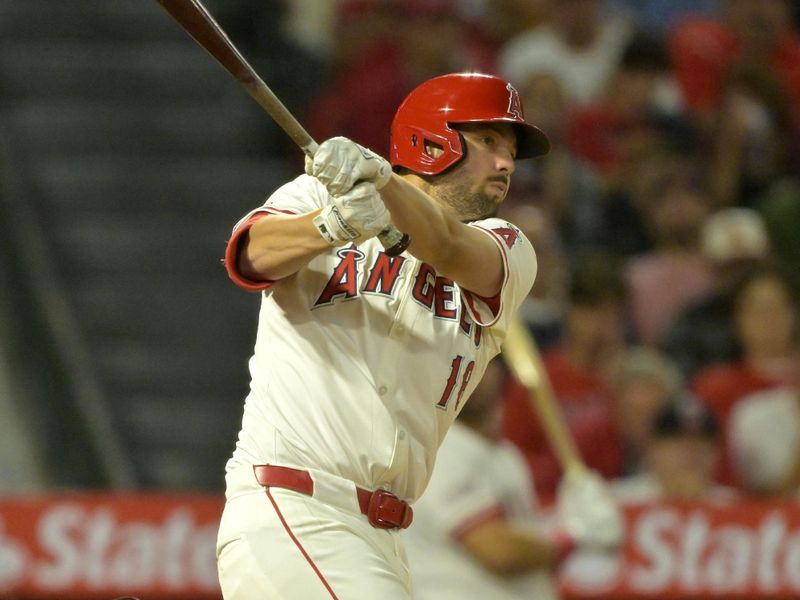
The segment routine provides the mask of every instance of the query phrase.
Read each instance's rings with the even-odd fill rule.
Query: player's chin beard
[[[497,212],[497,203],[488,196],[484,191],[471,189],[470,183],[454,179],[440,180],[430,193],[456,211],[462,221],[467,222],[479,220],[495,216]]]

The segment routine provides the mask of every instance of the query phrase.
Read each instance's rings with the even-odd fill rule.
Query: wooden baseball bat
[[[254,99],[308,156],[313,156],[318,145],[281,101],[263,81],[234,45],[200,0],[158,0],[159,4],[204,48],[230,73],[231,73]],[[410,243],[409,237],[391,224],[377,236],[389,256],[400,255]]]
[[[564,471],[587,470],[557,402],[535,341],[520,317],[516,314],[510,321],[502,349],[503,357],[512,374],[527,390],[532,408],[540,418],[547,436]]]

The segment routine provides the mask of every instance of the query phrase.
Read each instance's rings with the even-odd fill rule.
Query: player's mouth
[[[508,190],[508,182],[506,177],[491,177],[487,179],[488,183],[488,187],[497,191],[501,196],[505,196]]]

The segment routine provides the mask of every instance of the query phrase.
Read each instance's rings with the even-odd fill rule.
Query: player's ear
[[[438,158],[444,153],[444,149],[441,145],[431,141],[425,139],[424,145],[425,153],[433,158]]]

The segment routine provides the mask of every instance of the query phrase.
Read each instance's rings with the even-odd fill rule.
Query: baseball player
[[[486,373],[441,445],[430,481],[423,496],[414,504],[415,525],[404,532],[412,575],[415,600],[479,600],[555,600],[558,596],[553,574],[574,549],[594,551],[606,550],[620,535],[617,510],[605,485],[594,475],[579,478],[580,496],[575,496],[572,477],[561,481],[555,514],[546,515],[539,507],[529,469],[523,456],[515,446],[500,436],[500,418],[502,390],[506,374],[499,359],[494,359],[487,367]]]
[[[528,293],[536,273],[536,259],[530,243],[512,223],[492,217],[507,192],[516,161],[548,152],[547,136],[524,120],[519,94],[507,81],[483,74],[450,74],[429,80],[412,91],[399,107],[392,124],[390,162],[344,137],[324,141],[302,175],[282,186],[235,226],[224,256],[229,276],[243,289],[263,293],[254,353],[250,361],[251,385],[235,450],[226,467],[227,501],[220,525],[217,550],[219,575],[224,598],[409,598],[410,577],[399,531],[413,523],[412,504],[424,491],[442,439],[502,342],[507,320]],[[411,237],[411,244],[401,256],[388,257],[376,236],[392,222]]]

